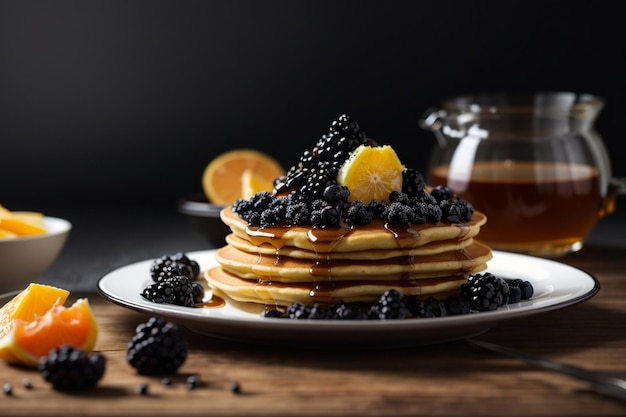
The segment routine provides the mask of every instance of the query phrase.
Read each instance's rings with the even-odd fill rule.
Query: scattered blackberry
[[[201,381],[199,376],[194,374],[195,375],[189,375],[186,380],[186,386],[188,390],[193,390],[197,388],[201,385]]]
[[[377,303],[371,306],[368,314],[371,319],[380,319],[384,320],[391,319],[403,319],[409,316],[409,311],[405,303],[403,294],[393,288],[384,292]]]
[[[57,390],[70,392],[83,390],[94,387],[102,377],[105,371],[106,361],[104,356],[97,352],[92,352],[88,354],[82,350],[69,345],[63,345],[50,351],[47,356],[41,357],[38,368],[45,381],[51,383],[53,388]]]
[[[230,383],[230,391],[235,394],[240,394],[241,392],[241,388],[240,384],[236,381],[234,381]]]
[[[483,274],[474,274],[469,277],[466,283],[462,284],[461,289],[461,296],[468,300],[472,309],[478,311],[493,311],[508,303],[510,290],[508,284],[505,280],[487,272]]]
[[[149,387],[147,383],[140,383],[136,385],[135,390],[136,393],[144,396],[149,394]]]
[[[195,301],[198,297],[197,291],[197,287],[194,287],[193,283],[188,277],[181,275],[174,275],[160,280],[144,288],[141,294],[144,298],[155,303],[170,304],[191,307],[195,307]]]
[[[145,375],[166,374],[176,372],[186,359],[188,351],[186,342],[178,332],[177,326],[171,322],[167,322],[157,317],[151,317],[147,322],[139,324],[136,329],[136,333],[127,345],[127,361],[140,374]]]

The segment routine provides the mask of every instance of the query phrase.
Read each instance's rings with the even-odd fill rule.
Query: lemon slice
[[[402,191],[402,179],[403,165],[392,147],[388,145],[374,147],[360,144],[350,155],[338,172],[337,181],[339,185],[346,186],[350,191],[349,201],[361,200],[366,205],[373,200],[389,202],[389,194],[393,191]]]

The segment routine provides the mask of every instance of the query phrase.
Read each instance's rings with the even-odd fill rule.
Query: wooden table
[[[362,416],[446,415],[517,416],[626,416],[626,403],[599,395],[583,382],[549,371],[529,366],[517,360],[475,349],[462,341],[435,345],[386,350],[328,351],[285,349],[248,345],[209,338],[181,329],[190,346],[189,356],[171,386],[162,385],[159,377],[138,376],[126,361],[126,345],[134,333],[135,326],[146,320],[146,316],[111,303],[94,292],[89,297],[101,329],[96,349],[104,353],[108,361],[106,373],[96,389],[74,395],[53,391],[35,371],[12,367],[0,362],[0,382],[12,384],[13,395],[0,395],[0,416],[32,416],[179,415],[312,416],[317,415]],[[595,297],[581,304],[500,325],[478,338],[589,369],[608,370],[626,370],[626,248],[594,245],[559,260],[589,272],[601,282],[601,289]],[[195,390],[187,390],[185,378],[193,374],[198,374],[203,384]],[[136,386],[148,382],[149,395],[136,394]],[[234,380],[240,384],[241,394],[231,392],[230,385]],[[32,381],[33,389],[23,387],[23,379]]]

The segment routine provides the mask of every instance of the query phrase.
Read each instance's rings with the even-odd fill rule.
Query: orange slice
[[[387,145],[374,147],[361,145],[353,151],[341,167],[337,177],[338,184],[346,187],[350,190],[349,201],[359,200],[366,204],[373,200],[389,202],[388,198],[391,191],[402,191],[402,172],[404,167],[393,148]]]
[[[54,304],[44,315],[35,317],[32,321],[16,319],[12,330],[0,340],[0,358],[8,362],[36,368],[40,358],[48,354],[50,350],[65,344],[69,344],[88,353],[92,351],[95,345],[98,333],[98,326],[87,299],[82,297],[69,307],[65,307],[59,304]]]
[[[26,211],[11,211],[0,205],[0,237],[11,237],[33,235],[45,234],[46,230],[43,226],[43,219],[44,217],[42,213]]]
[[[275,159],[257,150],[249,149],[235,149],[222,154],[211,161],[204,170],[202,178],[202,184],[205,195],[212,204],[230,204],[241,198],[246,198],[243,194],[249,194],[251,190],[266,191],[272,191],[274,179],[285,174],[285,170]],[[245,190],[243,186],[244,180],[249,187]],[[244,179],[244,175],[248,176]]]
[[[16,319],[29,322],[35,319],[35,317],[43,315],[55,304],[63,304],[69,295],[69,291],[52,286],[34,283],[31,284],[15,296],[3,306],[0,309],[0,339],[10,332],[13,329]]]

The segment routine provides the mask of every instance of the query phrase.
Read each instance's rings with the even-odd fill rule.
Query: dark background
[[[181,196],[201,190],[201,174],[210,159],[231,148],[253,147],[275,155],[287,168],[327,130],[330,121],[344,111],[356,119],[367,134],[381,143],[393,144],[405,165],[423,170],[434,136],[418,127],[418,120],[424,111],[449,95],[488,90],[560,90],[598,94],[608,101],[595,126],[607,143],[615,175],[626,175],[623,152],[617,151],[623,136],[626,21],[620,1],[505,1],[221,1],[0,1],[0,203],[13,210],[36,210],[50,205],[125,204],[173,206]]]

